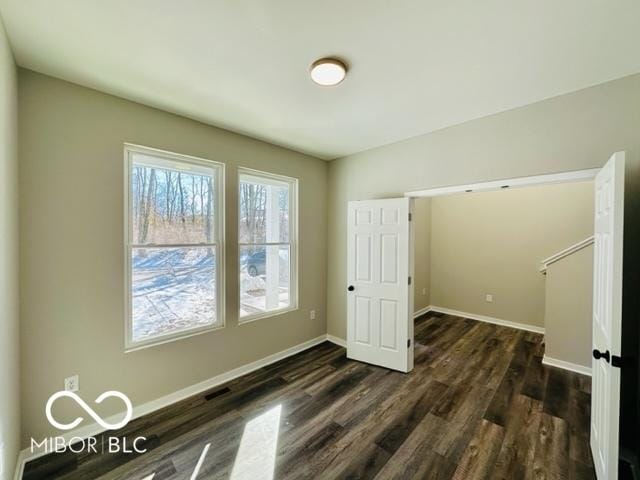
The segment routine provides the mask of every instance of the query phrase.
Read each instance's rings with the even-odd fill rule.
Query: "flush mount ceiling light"
[[[323,86],[333,86],[338,84],[345,78],[347,69],[346,65],[341,61],[334,58],[323,58],[316,61],[311,65],[310,74],[313,81],[317,84]]]

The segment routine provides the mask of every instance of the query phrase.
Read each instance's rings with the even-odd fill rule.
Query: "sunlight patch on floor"
[[[275,472],[275,464],[281,412],[280,404],[248,422],[245,426],[239,448],[231,474],[230,480],[273,480]]]

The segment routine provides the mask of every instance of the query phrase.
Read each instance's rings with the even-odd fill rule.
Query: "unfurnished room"
[[[190,1],[0,0],[0,480],[278,480],[282,479],[569,480],[640,480],[640,3],[634,0],[503,1]]]

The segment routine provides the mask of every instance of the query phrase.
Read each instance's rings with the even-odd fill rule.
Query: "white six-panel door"
[[[412,200],[408,198],[360,201],[349,202],[348,210],[347,295],[347,354],[349,358],[405,372],[413,369],[413,291],[409,280],[412,275],[413,232],[409,218],[412,208]]]
[[[620,369],[612,365],[613,356],[621,356],[622,284],[624,183],[624,152],[615,153],[598,174],[595,181],[595,221],[593,328],[593,341],[594,357],[592,363],[591,447],[597,476],[599,480],[617,480],[620,388]]]

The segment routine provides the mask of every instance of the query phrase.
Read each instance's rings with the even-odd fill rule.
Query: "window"
[[[297,179],[269,174],[241,168],[239,174],[239,246],[240,268],[240,322],[244,322],[272,315],[272,314],[297,308],[297,272],[296,268],[297,252]]]
[[[131,145],[125,145],[126,169],[126,251],[127,290],[126,343],[127,350],[180,338],[223,326],[222,262],[222,186],[223,164]]]

